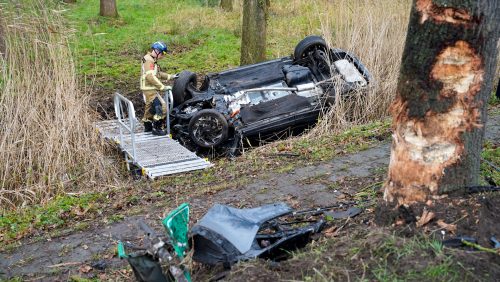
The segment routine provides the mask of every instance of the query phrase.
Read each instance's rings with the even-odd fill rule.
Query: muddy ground
[[[133,238],[142,233],[137,229],[137,223],[141,218],[161,231],[159,224],[163,215],[184,201],[190,202],[192,224],[216,202],[241,207],[253,207],[282,200],[297,209],[332,205],[339,202],[354,200],[362,201],[367,208],[362,215],[347,223],[342,222],[336,229],[342,229],[335,233],[335,244],[329,241],[328,236],[318,239],[310,248],[316,247],[323,242],[326,249],[314,258],[307,257],[311,251],[279,264],[257,261],[237,266],[227,279],[235,281],[251,281],[302,280],[309,275],[317,275],[318,269],[338,260],[339,273],[330,275],[327,279],[378,278],[365,269],[359,267],[360,263],[369,267],[377,254],[372,252],[389,234],[398,234],[395,244],[404,244],[404,238],[422,233],[444,239],[459,235],[466,235],[478,238],[480,245],[489,246],[488,237],[494,235],[500,238],[500,193],[482,193],[443,199],[440,207],[435,209],[436,218],[422,228],[415,228],[414,223],[381,227],[374,223],[376,201],[381,198],[380,185],[385,176],[390,153],[388,140],[378,146],[358,153],[337,158],[317,164],[312,164],[283,173],[272,173],[263,178],[258,175],[252,177],[253,181],[241,188],[224,190],[213,193],[209,192],[194,197],[184,196],[172,201],[157,201],[144,206],[133,215],[111,224],[90,224],[87,230],[64,232],[59,237],[24,238],[20,247],[0,253],[0,278],[22,277],[31,281],[65,281],[74,276],[81,277],[120,280],[132,280],[132,274],[126,262],[115,256],[116,238]],[[471,272],[482,280],[494,280],[500,277],[500,256],[470,250],[454,251],[453,257],[472,268]],[[496,115],[488,121],[486,138],[498,146],[500,138],[500,115]],[[213,270],[196,265],[194,277],[199,280],[206,280],[213,276]],[[352,238],[362,239],[364,248],[357,256],[347,258],[346,254],[355,242]],[[401,271],[419,264],[419,256],[401,263]],[[455,232],[446,231],[437,224],[438,219],[457,226]],[[144,189],[144,182],[136,182],[135,189]]]

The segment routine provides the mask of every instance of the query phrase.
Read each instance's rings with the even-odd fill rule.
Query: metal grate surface
[[[105,120],[97,122],[94,125],[97,130],[101,135],[103,138],[115,141],[119,140],[120,131],[119,130],[119,124],[117,120]],[[144,131],[143,123],[137,122],[136,125],[135,133],[140,133]],[[130,126],[130,122],[127,120],[123,122],[129,126]]]
[[[206,160],[201,158],[181,145],[176,141],[167,136],[157,136],[143,132],[143,128],[139,128],[135,130],[136,159],[133,158],[131,135],[123,135],[123,140],[120,144],[120,138],[119,125],[117,120],[109,120],[96,123],[96,127],[101,134],[103,138],[114,141],[126,154],[133,164],[141,168],[143,173],[152,179],[161,176],[207,168],[212,164]]]

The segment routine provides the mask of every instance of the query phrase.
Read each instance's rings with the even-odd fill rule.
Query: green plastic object
[[[125,251],[125,249],[124,244],[120,241],[118,241],[117,250],[118,250],[118,254],[119,258],[124,259],[126,259],[128,257]]]
[[[189,214],[189,203],[183,203],[178,207],[167,215],[162,222],[167,231],[168,234],[172,241],[173,247],[177,255],[181,259],[183,259],[186,253],[188,246],[188,236]]]

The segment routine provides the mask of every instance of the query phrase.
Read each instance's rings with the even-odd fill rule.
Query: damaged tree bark
[[[465,186],[476,185],[478,181],[480,156],[487,117],[486,106],[492,89],[498,51],[497,46],[500,30],[500,3],[496,0],[414,0],[412,8],[398,85],[397,96],[391,107],[393,119],[393,139],[387,180],[384,186],[384,198],[387,202],[399,204],[409,204],[426,201],[433,195],[451,192]]]

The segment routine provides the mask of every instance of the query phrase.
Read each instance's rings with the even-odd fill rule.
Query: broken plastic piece
[[[500,191],[500,187],[496,186],[473,186],[471,187],[466,187],[466,192],[469,194],[477,193],[490,192]]]
[[[126,258],[130,265],[138,281],[150,282],[165,281],[190,282],[191,280],[188,268],[177,259],[170,254],[175,251],[173,244],[179,247],[184,247],[178,240],[167,237],[164,235],[159,235],[149,226],[140,219],[139,224],[140,228],[145,232],[147,236],[144,240],[145,247],[137,247],[127,242],[118,241],[118,253],[120,258]],[[176,228],[171,228],[175,231],[169,230],[169,233],[181,238],[183,233],[186,238],[187,226],[183,227],[181,223],[177,224],[176,219],[183,218],[187,218],[188,212],[188,205],[184,204],[168,216],[165,220],[170,220],[175,223],[168,226],[180,227],[178,229],[186,232],[175,232]],[[130,248],[136,250],[126,255],[125,247]]]
[[[495,236],[492,236],[490,239],[490,240],[494,246],[494,249],[500,249],[500,242],[497,240]]]
[[[117,245],[118,253],[119,258],[124,259],[126,259],[128,257],[125,251],[125,249],[123,243],[120,241],[118,241],[118,247]]]
[[[170,213],[164,218],[162,222],[168,233],[172,242],[173,247],[177,255],[180,259],[184,258],[186,251],[188,247],[188,235],[189,213],[189,204],[184,203]]]
[[[293,210],[284,203],[277,203],[250,209],[239,209],[218,204],[211,208],[207,213],[192,229],[192,239],[194,251],[193,259],[199,262],[211,265],[215,265],[221,263],[227,266],[239,261],[258,257],[274,259],[287,252],[303,246],[309,242],[311,235],[320,231],[325,222],[321,220],[315,221],[311,224],[301,227],[290,227],[285,224],[281,225],[275,221],[278,217],[290,214]]]
[[[362,209],[357,207],[352,207],[345,211],[341,211],[325,212],[324,213],[326,216],[332,219],[339,219],[352,218],[358,215],[362,212]]]
[[[463,236],[459,236],[445,240],[442,242],[443,246],[450,247],[461,247],[465,245],[463,242],[466,241],[472,243],[477,244],[477,239],[471,237]]]

